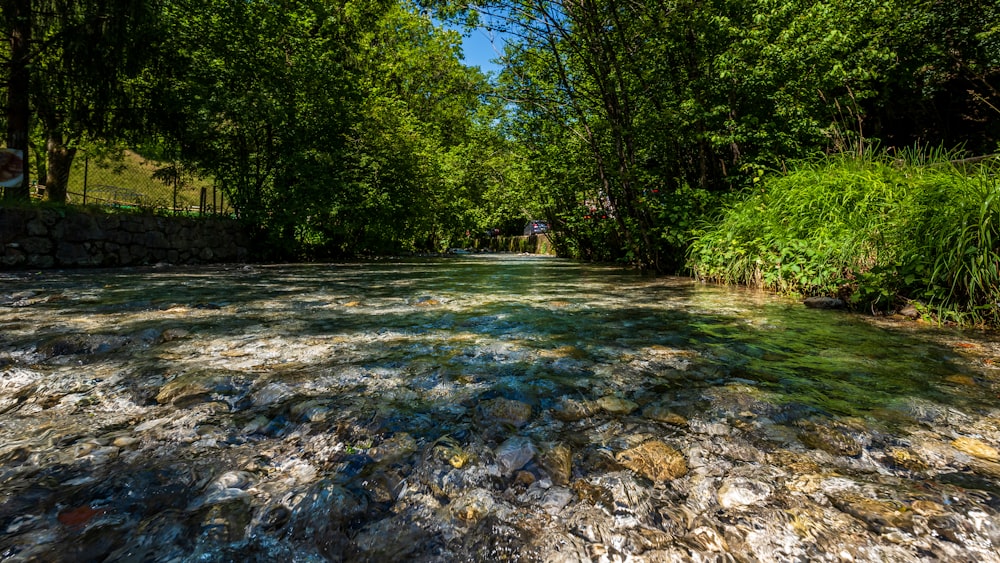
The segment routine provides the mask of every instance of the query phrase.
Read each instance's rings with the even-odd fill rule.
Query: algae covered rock
[[[848,429],[829,424],[822,424],[809,421],[802,421],[798,424],[800,428],[798,435],[801,442],[809,448],[822,450],[832,455],[838,456],[859,457],[862,452],[862,446]]]
[[[563,396],[554,406],[552,410],[552,416],[557,419],[566,422],[573,422],[585,419],[593,414],[594,408],[587,402]]]
[[[960,437],[952,442],[952,446],[956,449],[962,452],[987,461],[1000,461],[1000,451],[979,439],[967,437]]]
[[[480,423],[485,426],[502,425],[507,425],[519,428],[524,425],[531,419],[532,407],[528,404],[520,401],[503,398],[496,398],[481,402],[476,409]]]
[[[541,466],[549,475],[553,483],[560,485],[564,485],[568,484],[572,476],[572,453],[569,447],[561,443],[543,445],[538,461]]]
[[[616,461],[627,468],[653,481],[667,481],[679,478],[687,474],[688,468],[686,460],[682,454],[660,440],[653,440],[620,452],[615,457]]]
[[[638,406],[635,402],[611,395],[599,398],[596,404],[605,411],[614,415],[627,415],[636,410]]]

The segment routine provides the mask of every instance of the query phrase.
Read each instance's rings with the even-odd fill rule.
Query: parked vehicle
[[[523,233],[526,236],[541,234],[549,231],[549,224],[545,221],[537,220],[533,220],[528,222],[525,226]]]

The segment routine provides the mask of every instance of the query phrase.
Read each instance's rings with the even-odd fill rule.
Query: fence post
[[[212,211],[213,215],[218,215],[218,209],[216,203],[216,188],[217,180],[213,178],[213,189],[212,194],[213,198],[212,202],[213,204]]]
[[[207,188],[203,186],[200,191],[199,213],[202,217],[205,215],[207,203],[206,204],[207,196]]]
[[[86,205],[87,201],[88,178],[89,176],[89,154],[85,154],[85,165],[83,183],[83,200],[82,205]]]
[[[177,180],[178,174],[175,167],[174,173],[173,192],[173,212],[176,216],[178,210],[177,203],[178,179]]]

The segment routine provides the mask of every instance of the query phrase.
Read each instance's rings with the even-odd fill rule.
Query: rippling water
[[[0,274],[0,559],[16,561],[497,561],[1000,561],[1000,407],[1000,347],[995,336],[807,309],[795,302],[762,293],[705,286],[680,278],[654,278],[548,258],[493,255],[359,264],[182,268]]]

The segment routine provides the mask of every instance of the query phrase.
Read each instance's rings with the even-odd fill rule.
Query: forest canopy
[[[993,0],[852,0],[837,2],[806,0],[503,0],[478,4],[376,0],[3,0],[6,144],[32,157],[31,173],[47,185],[49,198],[62,201],[76,150],[96,145],[139,147],[213,179],[276,255],[306,259],[448,248],[488,228],[515,235],[528,218],[546,219],[560,253],[578,258],[624,262],[644,269],[673,272],[683,269],[694,231],[724,205],[748,196],[799,162],[825,154],[888,154],[917,147],[942,147],[969,156],[993,154],[1000,143],[1000,10]],[[462,60],[462,33],[484,26],[504,38],[500,73],[490,77]],[[27,184],[4,191],[7,199],[27,198]]]

